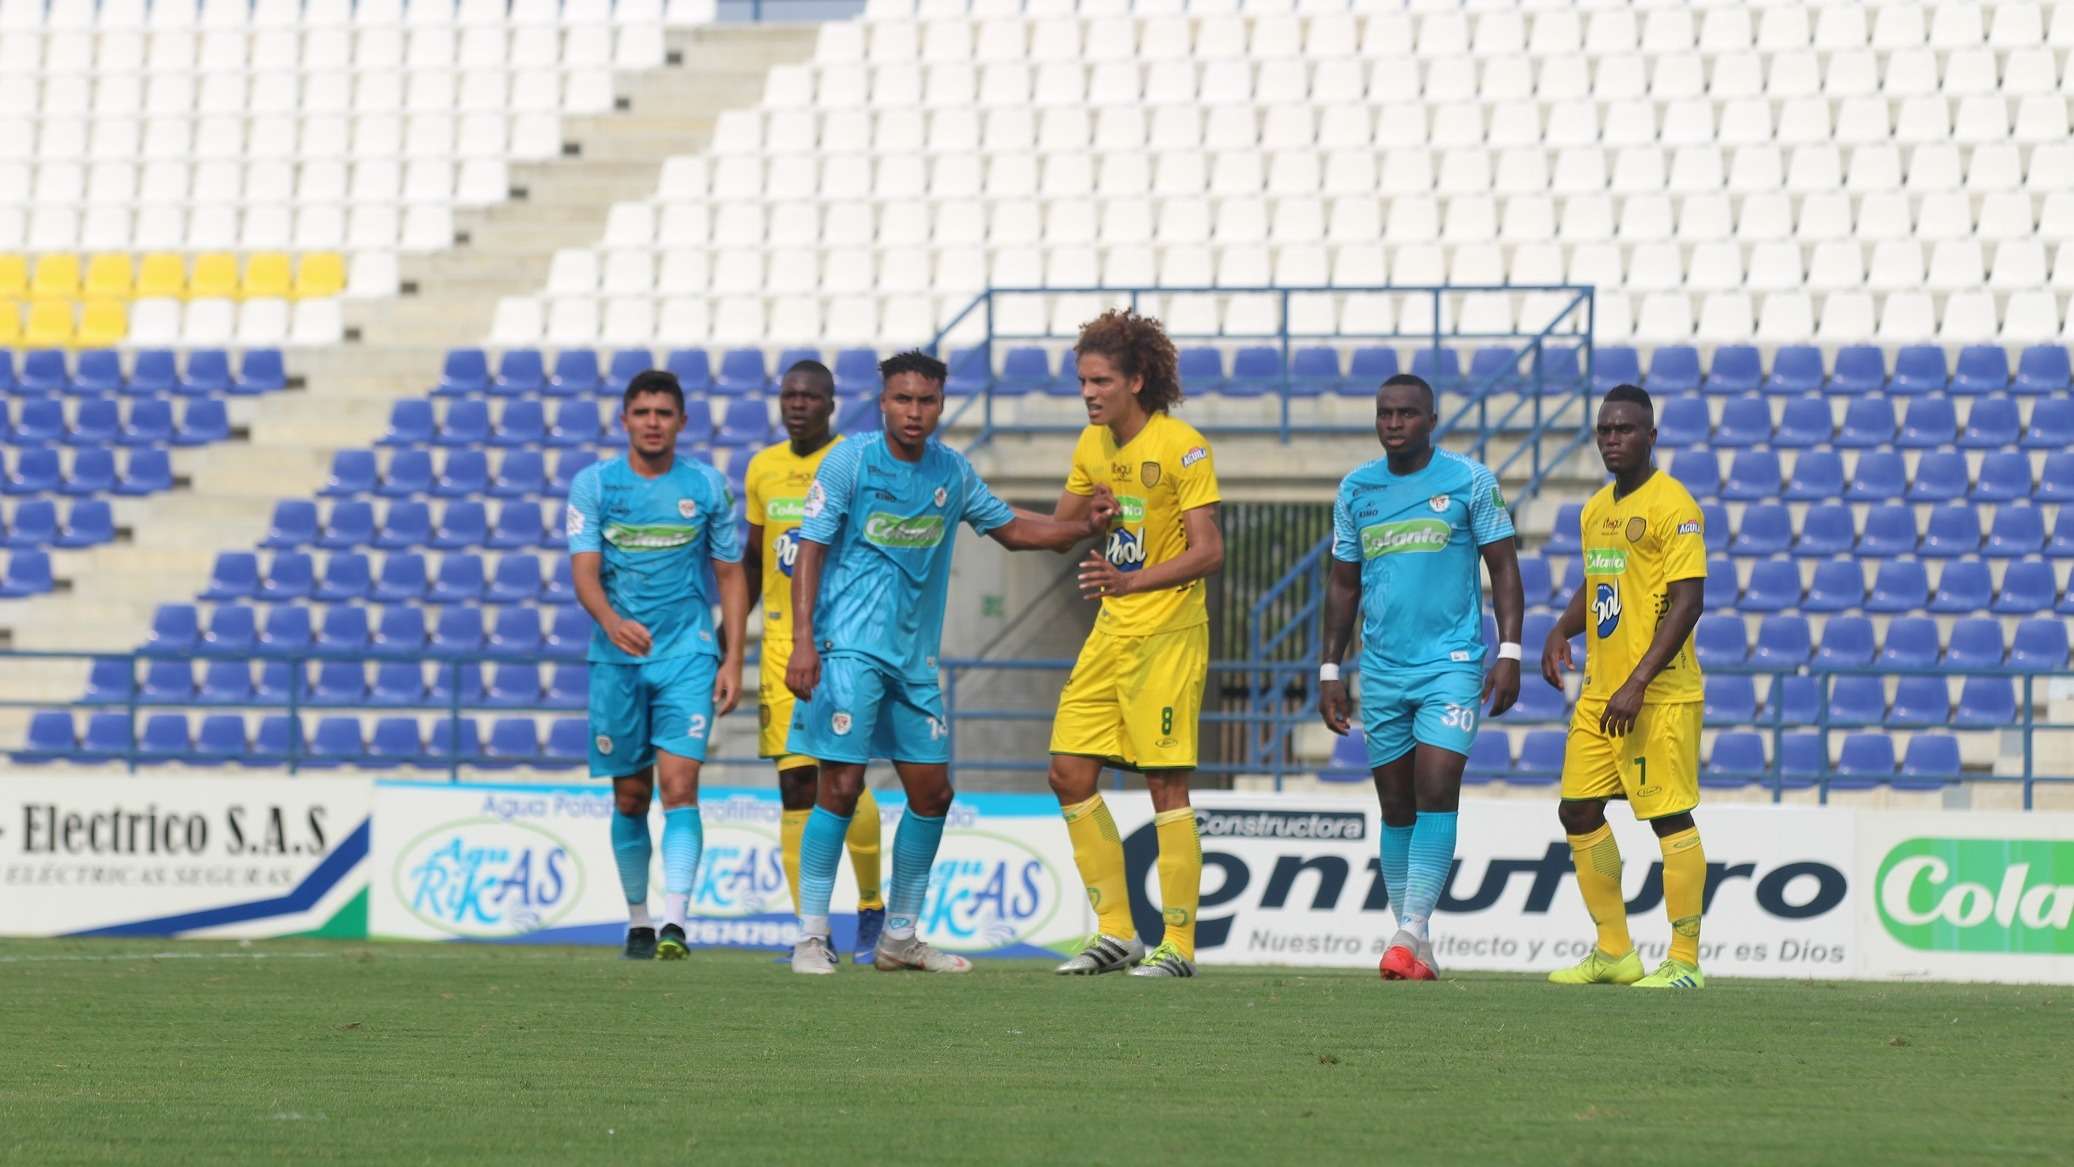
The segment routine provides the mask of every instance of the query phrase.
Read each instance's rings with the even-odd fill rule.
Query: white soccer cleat
[[[1099,933],[1078,953],[1055,969],[1057,975],[1097,975],[1128,970],[1144,958],[1146,950],[1142,942],[1135,938],[1126,939]]]
[[[802,935],[795,944],[791,961],[791,970],[797,974],[820,975],[832,975],[838,970],[838,960],[827,937],[815,935]]]
[[[874,967],[880,971],[920,971],[936,973],[965,973],[971,971],[972,965],[967,959],[953,954],[942,952],[920,940],[918,936],[898,938],[883,934],[874,953]]]

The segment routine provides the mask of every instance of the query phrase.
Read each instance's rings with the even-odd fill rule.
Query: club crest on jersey
[[[595,739],[594,745],[600,754],[608,755],[612,753],[613,747],[613,740],[609,735],[599,734]]]
[[[941,508],[946,504],[948,496],[946,488],[940,485],[935,490],[933,494],[933,502],[935,506]]]
[[[1626,537],[1630,543],[1639,543],[1645,534],[1647,527],[1646,521],[1641,517],[1637,516],[1628,521],[1625,532]]]
[[[779,571],[786,577],[792,576],[798,553],[799,541],[796,528],[783,531],[774,539],[772,547],[774,560]]]
[[[1149,488],[1157,485],[1162,476],[1162,467],[1157,461],[1145,461],[1140,468],[1140,478],[1143,485]]]
[[[1445,513],[1448,509],[1451,501],[1450,496],[1443,494],[1430,497],[1428,505],[1435,513]]]
[[[832,715],[830,724],[832,732],[838,736],[845,736],[849,734],[853,724],[851,715],[847,712],[837,712]]]
[[[577,507],[571,506],[566,509],[565,525],[566,535],[572,538],[581,534],[586,529],[586,520],[584,515]]]
[[[1622,613],[1622,607],[1617,587],[1610,583],[1600,583],[1595,586],[1592,612],[1598,639],[1603,640],[1610,636],[1617,627]]]
[[[680,499],[677,503],[677,510],[681,517],[687,520],[694,518],[697,513],[697,503],[691,499]]]

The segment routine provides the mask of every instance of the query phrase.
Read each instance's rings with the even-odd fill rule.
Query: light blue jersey
[[[1371,461],[1344,477],[1334,508],[1333,558],[1361,565],[1363,629],[1361,667],[1364,677],[1395,671],[1463,671],[1482,676],[1483,656],[1480,547],[1515,535],[1494,475],[1478,462],[1436,448],[1426,468],[1401,478],[1390,471],[1386,458]]]
[[[890,452],[883,431],[844,440],[824,458],[806,497],[799,537],[830,548],[813,614],[817,648],[824,655],[852,655],[869,659],[893,676],[934,685],[956,526],[961,520],[983,535],[1012,521],[1014,512],[991,492],[961,455],[930,439],[919,462],[903,462]]]
[[[600,552],[601,578],[609,605],[620,617],[641,623],[651,634],[652,648],[644,658],[631,656],[610,643],[602,628],[594,628],[588,658],[593,663],[646,664],[689,655],[719,656],[711,610],[714,599],[708,584],[708,561],[739,562],[743,552],[726,479],[705,462],[678,456],[669,472],[652,479],[637,474],[622,456],[595,463],[578,473],[571,486],[566,523],[569,553]]]

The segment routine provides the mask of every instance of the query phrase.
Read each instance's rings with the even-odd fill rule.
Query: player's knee
[[[1662,817],[1651,821],[1652,828],[1658,837],[1665,837],[1696,828],[1695,820],[1690,812]]]
[[[648,794],[629,791],[617,791],[614,797],[615,810],[620,814],[629,817],[646,817],[649,807],[649,798]]]
[[[1146,778],[1149,793],[1155,812],[1163,812],[1189,806],[1189,780],[1192,773],[1184,770],[1160,773],[1147,773]]]
[[[1605,822],[1603,804],[1595,801],[1565,801],[1559,805],[1558,816],[1566,832],[1573,835],[1585,834],[1595,830]]]
[[[954,793],[947,783],[938,788],[918,789],[907,791],[908,807],[921,817],[938,818],[946,815],[953,801]]]
[[[1062,804],[1069,805],[1084,801],[1093,796],[1099,773],[1099,769],[1091,776],[1084,772],[1085,768],[1072,765],[1055,756],[1051,761],[1048,769],[1047,778],[1052,791]]]
[[[779,772],[779,791],[783,810],[807,810],[814,805],[818,790],[818,770],[813,767],[800,767]]]

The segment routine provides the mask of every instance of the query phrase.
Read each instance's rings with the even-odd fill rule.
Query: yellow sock
[[[787,809],[781,812],[781,861],[790,892],[795,915],[799,909],[799,884],[802,841],[807,822],[811,814],[811,808],[797,810]]]
[[[1672,930],[1669,952],[1670,958],[1697,967],[1700,929],[1706,877],[1706,861],[1697,827],[1659,838],[1663,859],[1663,899]]]
[[[1072,844],[1075,863],[1085,885],[1089,901],[1098,916],[1098,930],[1103,934],[1127,939],[1136,935],[1126,887],[1125,862],[1119,833],[1103,798],[1097,794],[1086,801],[1061,808]]]
[[[1164,942],[1175,945],[1185,959],[1194,960],[1196,922],[1202,870],[1202,856],[1196,821],[1191,807],[1181,807],[1157,814],[1155,824],[1159,847],[1158,870],[1163,918],[1165,922]]]
[[[1568,835],[1579,889],[1597,928],[1597,946],[1607,955],[1616,958],[1627,954],[1633,947],[1628,928],[1625,902],[1621,887],[1621,856],[1609,824],[1604,823],[1589,835]]]
[[[875,909],[884,907],[881,889],[881,823],[879,807],[867,787],[859,795],[846,837],[846,844],[859,890],[859,909]]]

